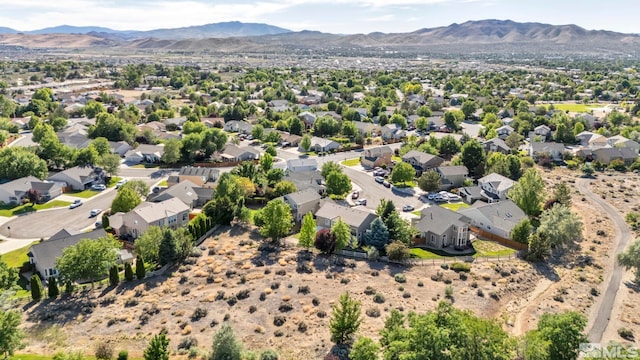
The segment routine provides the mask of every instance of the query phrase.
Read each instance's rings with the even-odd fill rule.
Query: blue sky
[[[28,0],[0,0],[0,25],[24,31],[65,24],[80,26],[102,26],[120,30],[147,30],[159,28],[171,28],[227,21],[260,22],[278,26],[297,31],[306,29],[333,33],[408,32],[423,28],[442,26],[471,20],[492,19],[509,19],[521,22],[540,22],[554,24],[576,24],[587,29],[601,29],[640,34],[640,21],[636,20],[640,9],[640,1],[636,0],[467,0],[227,0]]]

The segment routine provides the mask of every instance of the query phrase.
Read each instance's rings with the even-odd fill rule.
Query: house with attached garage
[[[516,182],[506,177],[496,173],[492,173],[479,179],[478,180],[478,184],[482,190],[482,195],[487,199],[489,203],[507,199],[508,193],[513,187]]]
[[[388,146],[382,146],[378,147],[370,148],[364,150],[361,156],[361,162],[362,166],[366,168],[370,168],[379,167],[383,165],[388,165],[391,163],[392,157],[394,153],[392,149]]]
[[[316,220],[317,226],[324,228],[331,228],[334,223],[340,219],[345,222],[349,226],[352,235],[356,237],[360,241],[372,222],[377,218],[377,215],[369,211],[356,208],[345,207],[331,202],[324,202],[320,207],[316,213]]]
[[[147,144],[140,144],[136,149],[132,149],[126,152],[125,157],[126,162],[134,164],[145,162],[150,163],[156,163],[160,162],[161,158],[164,153],[164,144],[153,145]]]
[[[384,140],[399,140],[405,137],[406,137],[406,133],[401,127],[396,124],[388,124],[384,126],[383,126],[381,131],[381,135]]]
[[[258,160],[260,155],[259,151],[252,147],[248,146],[239,146],[232,144],[227,144],[224,149],[220,155],[221,161],[232,162],[237,162]]]
[[[436,168],[440,166],[444,163],[444,159],[432,154],[427,153],[417,150],[411,150],[402,157],[402,161],[410,164],[419,171],[424,172]]]
[[[318,168],[318,164],[317,159],[313,158],[299,158],[295,159],[287,160],[286,165],[286,169],[290,172],[299,172],[316,171]]]
[[[104,179],[104,173],[100,168],[84,167],[76,166],[49,176],[47,180],[59,183],[65,187],[70,187],[74,190],[79,191],[85,190],[95,183],[102,183]]]
[[[36,190],[40,198],[38,202],[45,202],[56,197],[62,193],[62,187],[60,184],[53,182],[45,182],[33,176],[28,176],[0,184],[0,204],[17,204],[21,203],[23,199],[27,197],[27,193],[31,190]]]
[[[184,180],[179,183],[165,189],[157,193],[151,194],[146,200],[150,202],[161,202],[173,198],[178,198],[184,203],[192,209],[196,207],[201,207],[213,197],[213,188],[200,188],[195,184],[188,180]]]
[[[298,191],[305,190],[303,189],[311,188],[320,194],[324,193],[326,189],[323,178],[320,171],[315,170],[313,171],[300,171],[294,172],[288,171],[282,180],[285,181],[289,181],[295,184]]]
[[[136,238],[146,231],[151,226],[166,226],[175,229],[188,223],[190,207],[177,197],[172,197],[168,199],[160,202],[143,202],[130,211],[126,213],[119,212],[109,216],[109,224],[113,229],[117,236],[127,236]]]
[[[441,166],[443,167],[438,167],[434,170],[441,176],[441,190],[448,190],[452,188],[461,187],[464,183],[464,182],[468,177],[468,169],[464,166]]]
[[[110,148],[112,153],[114,154],[118,154],[120,157],[124,157],[127,152],[132,149],[132,146],[127,143],[128,142],[122,141],[115,142],[113,141],[109,141]]]
[[[540,155],[548,154],[554,161],[562,161],[565,149],[564,144],[552,142],[549,143],[545,142],[531,142],[529,145],[529,154],[536,162]]]
[[[304,216],[309,212],[313,214],[318,211],[320,204],[321,196],[314,188],[307,188],[306,189],[285,195],[279,198],[280,199],[291,207],[293,217],[296,222],[300,222]]]
[[[315,122],[317,118],[318,117],[314,114],[310,112],[306,111],[302,112],[297,116],[305,123],[306,128],[311,128]]]
[[[605,147],[591,150],[591,155],[594,161],[598,161],[604,164],[610,164],[612,161],[617,160],[624,162],[624,164],[628,166],[638,159],[638,154],[632,148],[620,147],[622,148],[612,147]]]
[[[353,123],[357,129],[358,133],[364,137],[369,136],[375,136],[381,133],[381,126],[378,125],[373,123],[367,122],[358,121],[354,121]]]
[[[197,187],[201,187],[212,188],[219,177],[220,170],[214,168],[190,166],[182,166],[177,175],[168,176],[167,185],[170,187],[183,181],[187,180],[194,184]]]
[[[232,120],[227,122],[224,125],[223,130],[229,132],[236,132],[246,134],[251,134],[253,127],[252,125],[245,121]]]
[[[484,147],[485,152],[500,152],[504,154],[509,154],[511,153],[511,149],[505,142],[505,141],[499,138],[493,138],[482,143],[483,149]]]
[[[469,208],[459,210],[459,213],[471,219],[471,225],[476,227],[481,230],[505,239],[511,239],[510,234],[512,229],[523,219],[527,217],[525,213],[511,200],[506,200],[487,204],[482,202],[477,202]]]
[[[316,152],[328,152],[337,150],[340,148],[340,144],[338,142],[328,139],[313,136],[311,140],[311,148]]]
[[[512,133],[515,131],[511,126],[507,125],[502,125],[504,126],[499,127],[495,130],[499,138],[504,140],[505,139]]]
[[[422,246],[437,250],[444,250],[448,249],[455,250],[467,249],[470,245],[470,231],[469,226],[471,219],[461,214],[439,206],[431,206],[421,210],[419,219],[413,221],[413,225],[419,231],[418,238],[415,243],[418,246]]]
[[[607,142],[609,146],[619,148],[628,148],[633,150],[637,155],[640,150],[640,144],[637,142],[629,139],[620,135],[616,135],[608,138]]]

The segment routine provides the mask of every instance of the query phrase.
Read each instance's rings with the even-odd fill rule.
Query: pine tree
[[[114,287],[118,285],[120,279],[119,278],[119,270],[117,266],[112,266],[109,270],[109,282],[110,286],[114,286]]]
[[[146,271],[144,262],[142,258],[143,257],[137,256],[136,261],[136,278],[139,279],[144,279],[146,275]]]
[[[307,249],[311,248],[313,246],[316,235],[316,222],[311,212],[308,212],[303,218],[299,238],[299,245],[300,245]]]
[[[42,298],[43,293],[43,289],[41,281],[38,275],[34,274],[31,278],[30,280],[31,294],[33,300],[36,301],[40,301]]]
[[[56,278],[52,277],[48,280],[48,297],[51,299],[55,298],[60,295],[59,294],[59,289],[57,283]]]
[[[169,339],[167,337],[164,331],[159,334],[153,337],[148,347],[144,352],[144,360],[169,360],[169,351],[168,347],[169,343]]]
[[[385,247],[389,242],[389,232],[387,227],[380,218],[376,218],[371,224],[369,229],[366,230],[365,235],[365,244],[368,246],[372,246],[379,250],[381,253],[385,251]]]
[[[163,266],[176,260],[177,256],[175,235],[171,229],[165,229],[163,235],[162,239],[159,246],[159,257],[160,265]]]
[[[128,281],[132,281],[134,277],[133,271],[130,263],[126,262],[128,263],[125,263],[124,274],[126,280]]]
[[[360,302],[350,298],[348,291],[340,296],[339,303],[333,306],[333,311],[329,325],[331,334],[331,340],[339,344],[345,343],[350,341],[355,333],[357,332],[362,321],[361,314]]]

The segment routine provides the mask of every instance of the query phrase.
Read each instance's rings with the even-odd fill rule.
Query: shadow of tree
[[[640,285],[635,282],[629,281],[625,281],[624,284],[625,286],[631,290],[632,290],[637,293],[640,293]]]

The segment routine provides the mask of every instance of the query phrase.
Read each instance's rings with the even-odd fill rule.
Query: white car
[[[90,217],[94,217],[101,213],[102,211],[103,210],[98,208],[96,209],[92,209],[90,212]]]
[[[128,179],[121,179],[121,180],[117,182],[115,187],[116,189],[120,188],[120,187],[128,182]]]
[[[101,191],[106,190],[106,186],[103,184],[95,184],[91,186],[91,190],[97,191]]]
[[[82,205],[83,204],[81,200],[79,199],[75,199],[73,203],[69,205],[69,208],[72,209],[76,208]]]

